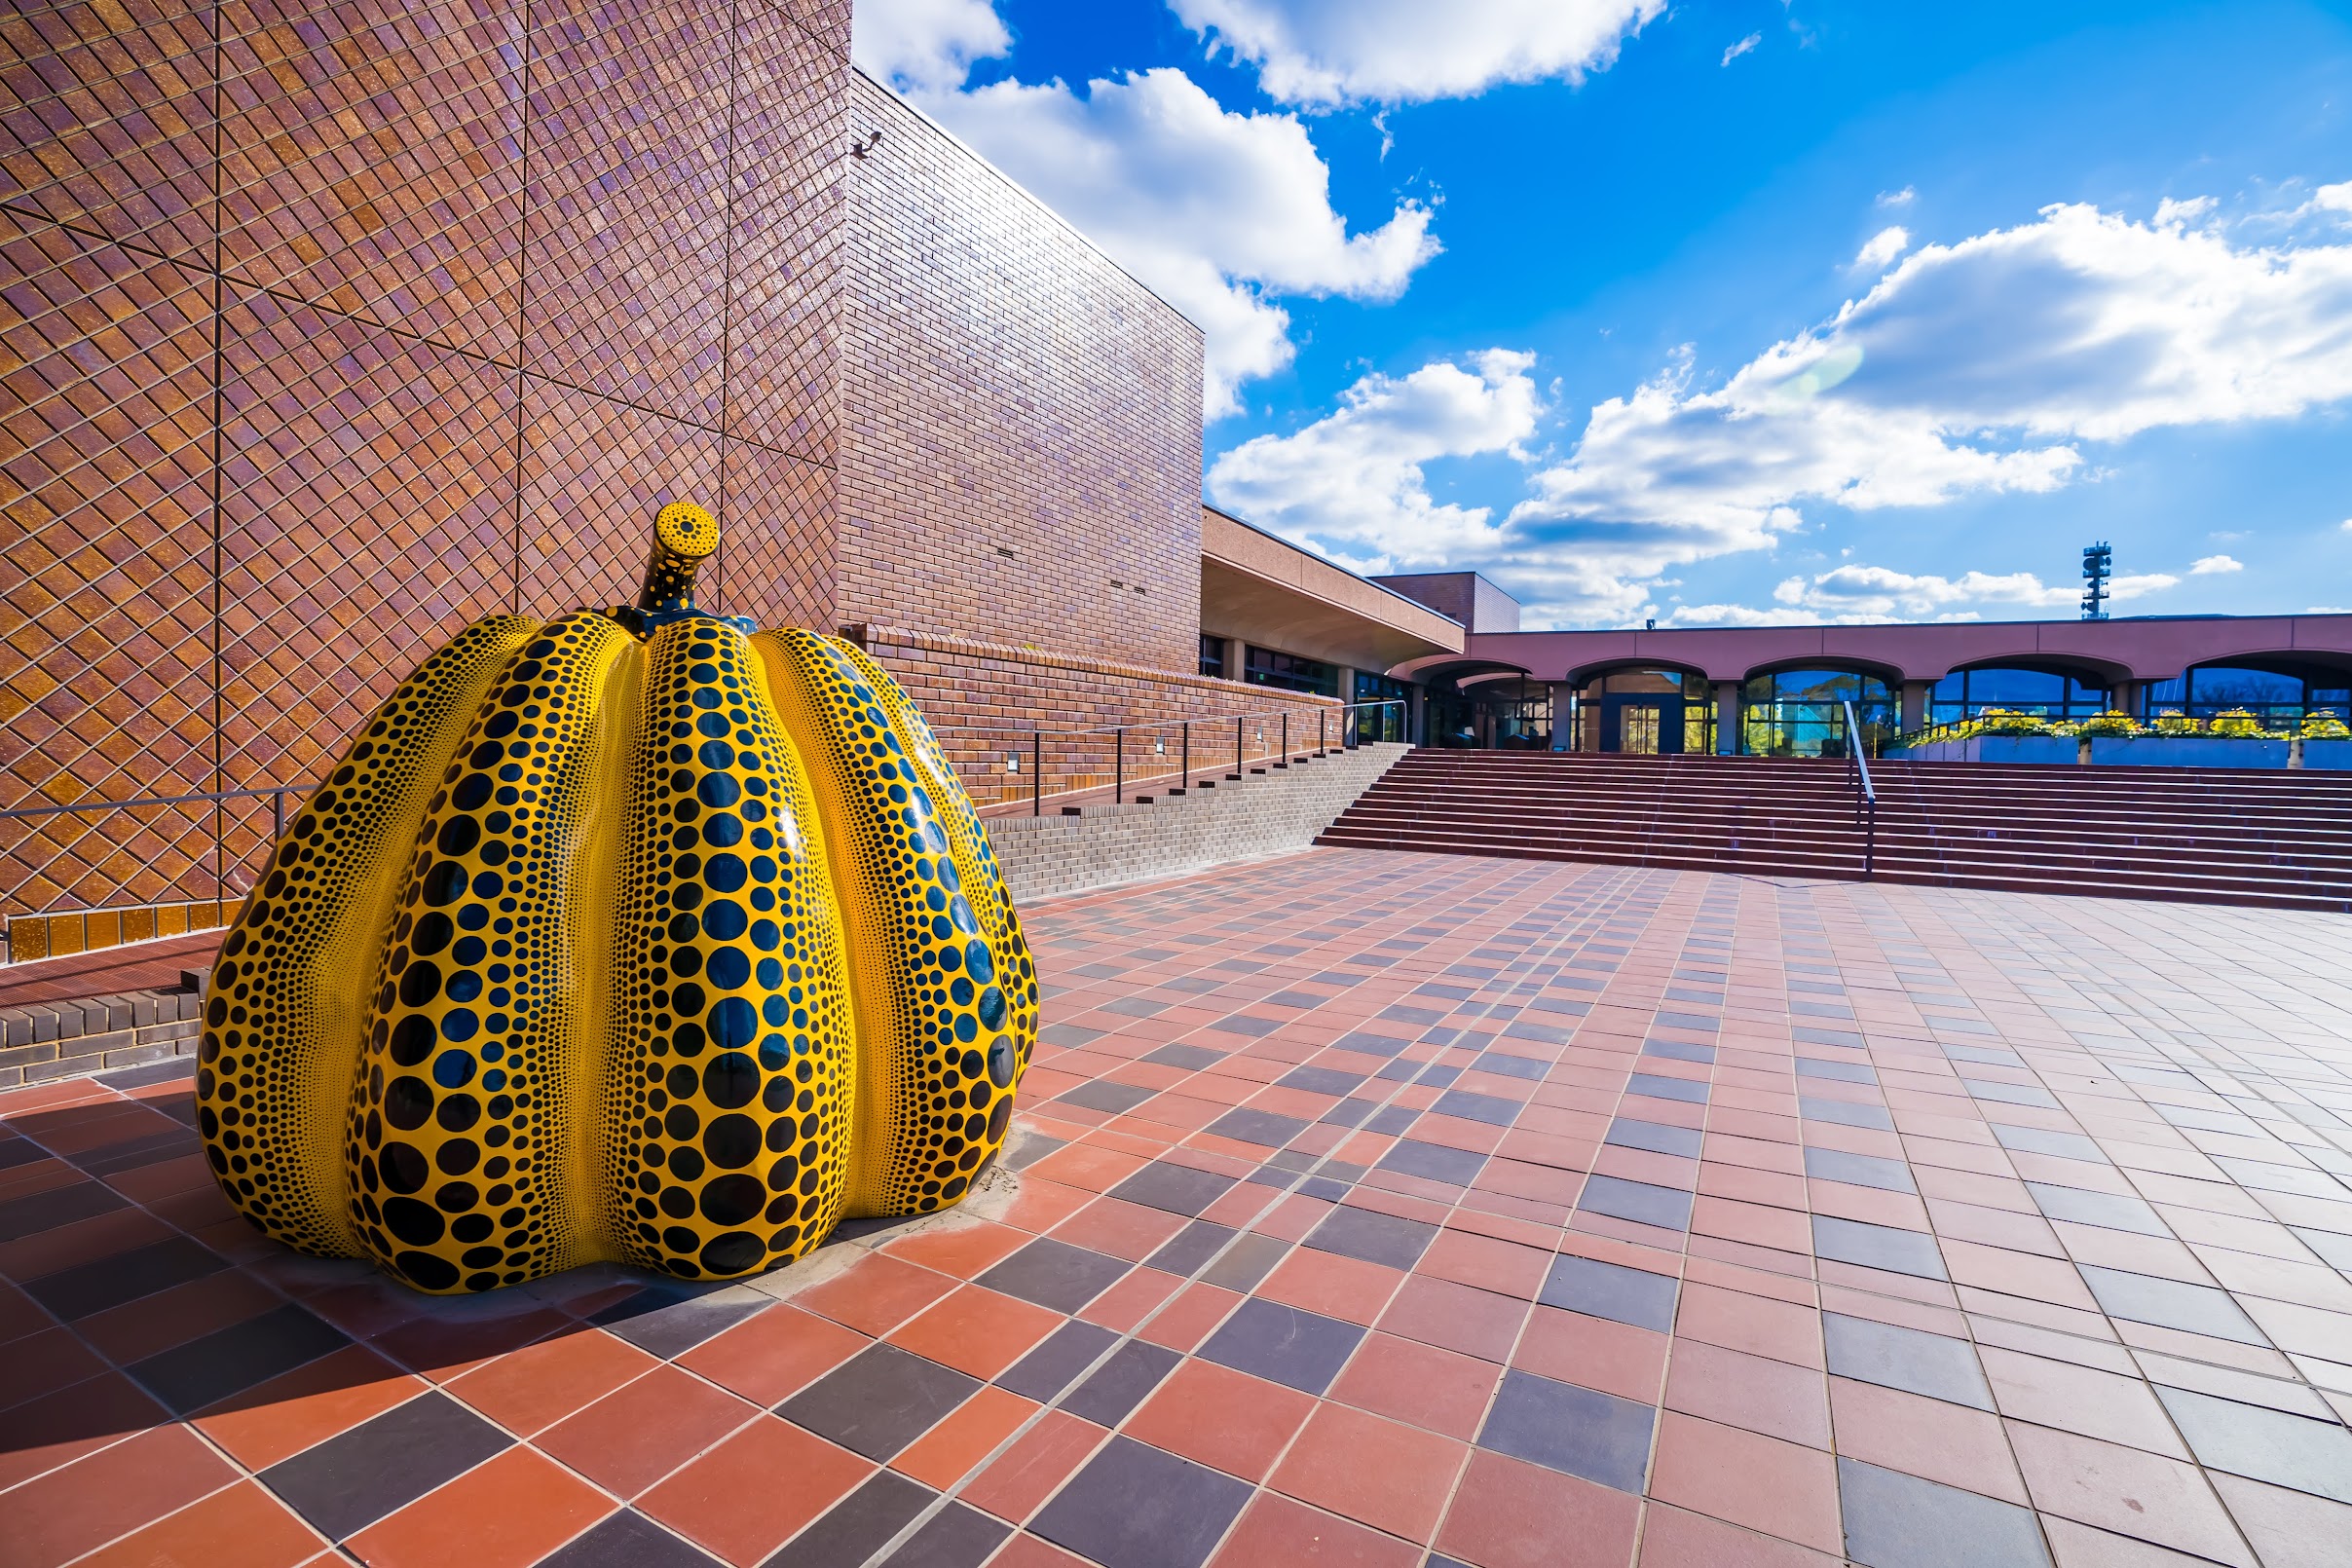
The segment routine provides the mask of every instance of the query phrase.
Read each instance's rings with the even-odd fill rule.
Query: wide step
[[[2072,769],[1993,765],[1879,763],[1872,768],[1879,798],[1869,877],[1888,882],[2230,903],[2352,913],[2352,775],[2224,770]],[[1327,844],[1841,878],[1865,876],[1865,840],[1848,765],[1833,761],[1420,750],[1408,754],[1341,815],[1319,841]]]

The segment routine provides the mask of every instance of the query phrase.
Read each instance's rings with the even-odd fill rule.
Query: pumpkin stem
[[[690,502],[676,502],[662,507],[655,519],[653,542],[637,606],[642,611],[673,614],[692,612],[694,579],[700,564],[717,550],[720,537],[717,523],[707,510]]]

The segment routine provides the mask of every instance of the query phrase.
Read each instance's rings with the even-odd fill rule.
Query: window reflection
[[[1852,701],[1865,730],[1862,739],[1872,755],[1895,733],[1896,709],[1888,684],[1879,678],[1854,672],[1817,669],[1787,671],[1749,679],[1743,689],[1741,751],[1751,756],[1844,757],[1849,745],[1842,703]]]
[[[1991,707],[2030,713],[2051,720],[2080,720],[2107,710],[2111,694],[2106,685],[2088,683],[2073,675],[2021,668],[1994,667],[1956,671],[1935,684],[1930,692],[1927,719],[1936,725],[1973,718]]]

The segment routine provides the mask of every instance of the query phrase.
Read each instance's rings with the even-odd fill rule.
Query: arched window
[[[2244,708],[2278,728],[2293,726],[2309,714],[2328,714],[2340,719],[2352,718],[2352,677],[2337,671],[2319,670],[2298,674],[2240,665],[2194,666],[2176,679],[2147,683],[2145,699],[2147,713],[2151,717],[2174,712],[2204,719]]]
[[[2065,673],[2010,667],[1987,667],[1955,671],[1936,683],[1930,692],[1928,720],[1937,724],[1957,722],[1995,708],[2033,713],[2053,720],[2089,718],[2107,709],[2110,695],[2107,686]]]
[[[1741,751],[1749,755],[1838,757],[1847,756],[1848,740],[1842,703],[1853,701],[1865,731],[1862,737],[1873,753],[1895,732],[1896,710],[1888,684],[1875,676],[1849,671],[1812,669],[1786,671],[1750,678],[1743,687]]]
[[[1555,713],[1555,722],[1565,724],[1561,749],[1652,754],[1709,753],[1715,749],[1715,728],[1710,685],[1702,675],[1667,668],[1624,668],[1590,677],[1574,691],[1570,714],[1563,720]]]

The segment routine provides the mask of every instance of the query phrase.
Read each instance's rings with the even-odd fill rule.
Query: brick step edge
[[[202,1033],[204,996],[193,990],[141,990],[74,1001],[26,1005],[0,1010],[0,1088],[47,1082],[194,1056]]]

